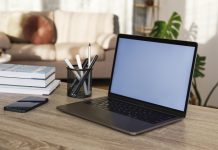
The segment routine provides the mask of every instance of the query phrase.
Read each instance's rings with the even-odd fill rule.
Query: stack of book
[[[55,80],[55,67],[41,66],[20,65],[10,64],[0,64],[0,92],[11,93],[29,94],[44,95],[48,95],[60,84],[60,80]]]

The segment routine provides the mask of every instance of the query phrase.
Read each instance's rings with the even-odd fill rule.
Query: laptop
[[[58,106],[57,109],[68,114],[76,116],[114,129],[131,135],[136,135],[160,127],[176,122],[185,118],[188,102],[191,82],[194,66],[197,48],[197,43],[193,42],[161,39],[130,35],[119,34],[117,40],[110,84],[108,94],[109,96],[86,100],[81,102]]]

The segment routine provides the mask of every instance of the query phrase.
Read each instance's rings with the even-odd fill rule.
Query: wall
[[[56,10],[58,9],[68,11],[90,12],[101,12],[112,13],[116,14],[119,18],[120,28],[120,32],[123,33],[131,33],[132,31],[132,22],[133,4],[133,0],[118,0],[120,1],[114,0],[0,0],[0,11],[4,11],[25,10],[33,10],[37,11],[44,10]]]
[[[198,80],[200,92],[204,100],[212,87],[218,80],[218,58],[217,60],[218,54],[218,2],[215,0],[200,1],[198,0],[161,0],[160,14],[160,18],[165,20],[169,18],[173,11],[177,11],[182,16],[183,20],[183,26],[182,26],[180,39],[186,40],[185,35],[191,26],[192,22],[196,23],[198,27],[197,41],[199,44],[198,53],[207,57],[205,74],[207,75],[203,78]],[[208,105],[212,105],[218,107],[218,87],[214,93],[211,97]]]

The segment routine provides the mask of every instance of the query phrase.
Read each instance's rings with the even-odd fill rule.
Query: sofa
[[[93,69],[93,78],[110,78],[116,41],[116,36],[119,32],[119,28],[118,17],[112,14],[102,13],[92,13],[70,12],[63,11],[57,10],[58,11],[36,12],[0,12],[0,30],[1,34],[5,34],[10,40],[10,45],[3,47],[7,47],[6,52],[12,56],[10,63],[18,64],[39,65],[56,66],[56,78],[62,79],[66,79],[66,66],[63,59],[68,58],[74,65],[75,61],[75,55],[80,54],[81,58],[84,59],[87,57],[87,49],[89,42],[92,45],[91,50],[91,55],[93,56],[97,54],[99,58],[95,65]],[[43,16],[52,21],[55,30],[51,35],[56,37],[54,41],[52,38],[52,42],[48,43],[31,43],[31,41],[25,41],[23,33],[26,29],[23,22],[24,18],[31,15],[34,16]],[[37,39],[42,39],[46,35]],[[0,50],[1,48],[1,39],[0,41]]]

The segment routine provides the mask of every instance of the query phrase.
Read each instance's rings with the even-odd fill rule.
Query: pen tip
[[[90,46],[91,46],[90,42],[89,45]]]

